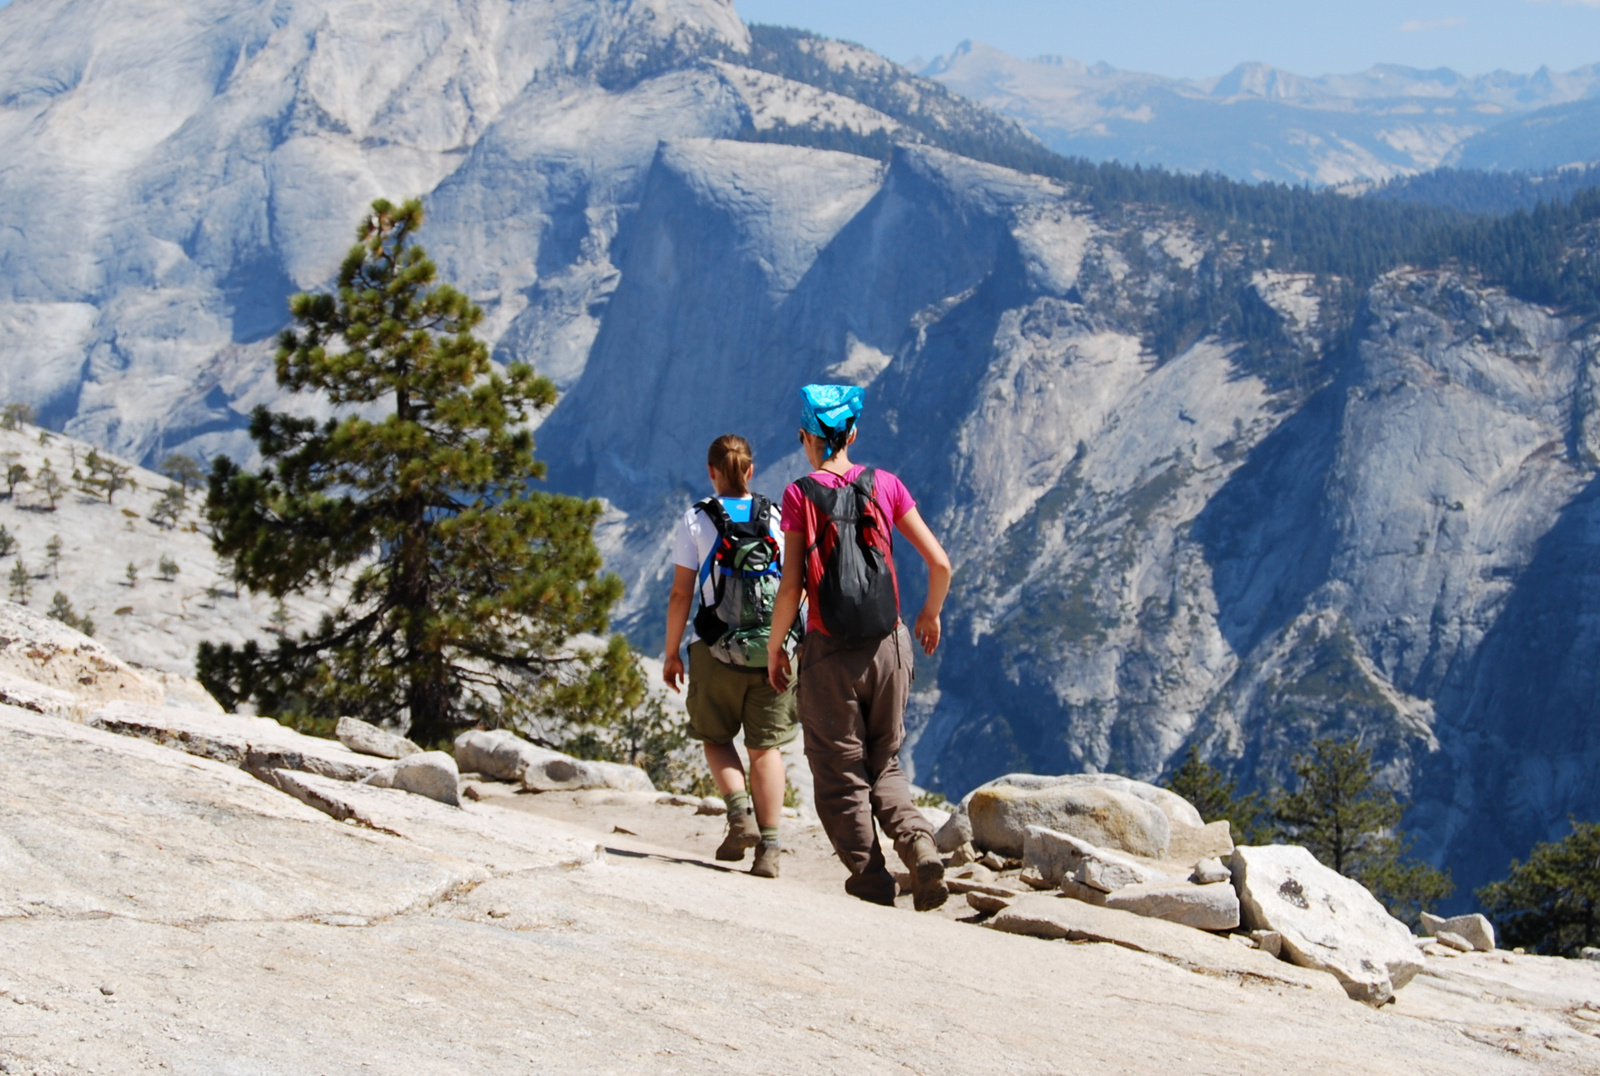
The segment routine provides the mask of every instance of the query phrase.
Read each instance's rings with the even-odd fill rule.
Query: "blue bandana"
[[[858,418],[864,406],[864,391],[858,386],[813,384],[801,388],[801,425],[806,432],[825,439],[833,434],[847,429],[850,421]]]

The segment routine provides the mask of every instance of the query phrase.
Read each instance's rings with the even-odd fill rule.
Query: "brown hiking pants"
[[[932,835],[932,827],[912,801],[909,783],[897,757],[904,738],[903,713],[914,669],[910,633],[902,622],[890,636],[868,644],[844,645],[817,631],[806,634],[800,657],[797,712],[804,731],[805,752],[813,775],[816,809],[838,856],[853,875],[884,870],[886,863],[873,824],[874,815],[904,860],[918,834]]]

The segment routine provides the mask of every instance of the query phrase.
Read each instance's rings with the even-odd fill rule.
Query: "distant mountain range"
[[[1445,68],[1428,71],[1383,64],[1357,74],[1306,78],[1262,64],[1243,64],[1217,79],[1173,79],[1053,56],[1023,60],[971,40],[928,65],[922,74],[1023,124],[1051,149],[1065,155],[1198,172],[1214,171],[1237,179],[1333,184],[1386,179],[1446,166],[1503,170],[1543,170],[1600,158],[1600,64],[1562,74],[1543,68],[1529,76],[1500,71],[1470,78]]]

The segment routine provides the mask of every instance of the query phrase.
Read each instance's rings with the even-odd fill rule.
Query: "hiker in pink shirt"
[[[798,709],[819,815],[839,858],[850,872],[845,891],[863,900],[892,906],[897,888],[873,826],[875,817],[910,873],[916,910],[942,906],[949,894],[930,824],[916,807],[897,755],[904,741],[903,714],[913,674],[912,634],[900,620],[892,532],[897,529],[928,563],[928,599],[915,620],[914,633],[927,655],[934,652],[940,640],[940,612],[950,584],[951,569],[947,554],[922,519],[908,490],[893,473],[851,463],[848,454],[864,399],[856,386],[813,385],[803,388],[801,441],[814,471],[786,488],[779,521],[784,537],[783,574],[773,614],[771,639],[781,641],[796,617],[803,594],[808,602],[807,630],[798,657]],[[768,669],[774,689],[783,690],[794,673],[781,646],[769,642]]]

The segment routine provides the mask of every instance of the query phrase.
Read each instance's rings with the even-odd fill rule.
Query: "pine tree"
[[[17,604],[28,605],[32,587],[31,575],[26,568],[22,559],[19,555],[8,576],[10,599]]]
[[[186,505],[186,494],[183,486],[173,485],[163,492],[161,497],[149,513],[149,519],[159,527],[168,528],[175,526]]]
[[[1560,842],[1536,844],[1524,862],[1513,861],[1508,876],[1477,891],[1476,895],[1494,921],[1500,938],[1507,946],[1526,946],[1544,954],[1572,956],[1581,948],[1600,944],[1600,823],[1572,822],[1572,832]]]
[[[114,494],[123,488],[136,487],[137,483],[131,477],[132,467],[100,454],[92,448],[84,462],[89,471],[87,475],[74,471],[73,477],[84,491],[94,496],[103,495],[108,504],[114,503]]]
[[[206,480],[206,474],[199,464],[191,457],[175,453],[168,456],[160,465],[159,470],[162,475],[177,483],[185,499],[192,488],[200,488]]]
[[[125,571],[125,578],[130,589],[136,588],[139,572],[137,565],[131,560],[127,565]]]
[[[7,499],[14,499],[16,486],[27,480],[28,474],[26,467],[20,463],[19,453],[12,451],[0,454],[0,467],[3,471],[7,489],[6,495]]]
[[[46,500],[50,511],[55,511],[60,498],[66,491],[66,486],[47,459],[40,467],[33,480],[34,487]]]
[[[160,558],[158,564],[158,573],[163,581],[172,582],[180,572],[180,567],[176,561],[168,555],[163,554]]]
[[[64,592],[56,591],[53,596],[51,604],[46,613],[48,617],[55,619],[89,636],[94,634],[93,620],[86,616],[78,616]]]
[[[1230,831],[1236,844],[1251,845],[1271,842],[1274,830],[1266,804],[1260,794],[1254,793],[1241,797],[1236,794],[1237,784],[1220,770],[1201,759],[1198,747],[1191,745],[1179,765],[1162,785],[1193,804],[1207,823],[1226,819],[1230,824]]]
[[[0,525],[0,557],[6,556],[13,552],[17,546],[17,540],[4,525]]]
[[[1366,885],[1399,919],[1414,921],[1417,913],[1448,897],[1455,889],[1448,875],[1425,863],[1407,858],[1411,846],[1399,828],[1405,806],[1388,790],[1376,784],[1371,750],[1362,747],[1358,740],[1321,739],[1314,742],[1310,754],[1295,756],[1291,764],[1300,782],[1294,792],[1280,792],[1272,798],[1272,812],[1296,842],[1303,845],[1325,865]]]
[[[63,544],[59,535],[52,535],[45,545],[46,558],[55,579],[59,581],[59,565],[63,549]]]
[[[300,705],[312,716],[353,715],[380,722],[408,716],[413,739],[435,744],[470,722],[515,723],[547,704],[552,688],[587,681],[585,662],[566,647],[574,633],[603,631],[622,586],[602,568],[592,534],[600,504],[531,489],[544,472],[524,420],[555,401],[554,385],[520,362],[496,374],[483,343],[471,334],[482,313],[454,288],[435,282],[436,268],[413,239],[423,216],[420,202],[375,201],[339,274],[337,294],[296,295],[290,305],[297,327],[282,334],[277,359],[278,382],[293,391],[317,393],[341,415],[324,423],[258,408],[250,424],[264,467],[252,475],[222,456],[214,461],[206,510],[216,549],[246,586],[280,599],[353,573],[348,599],[316,628],[266,650],[253,640],[239,648],[202,644],[197,665],[202,681],[228,706],[253,698],[266,713]]]

